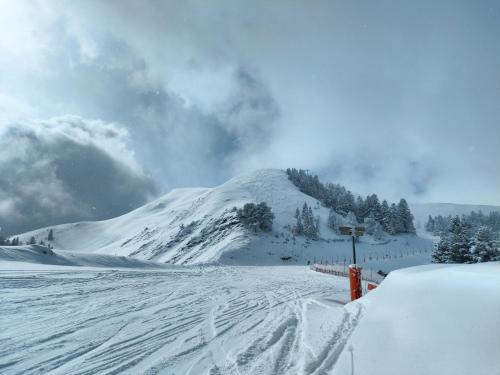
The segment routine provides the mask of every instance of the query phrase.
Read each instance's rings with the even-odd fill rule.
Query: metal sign
[[[363,236],[365,232],[365,228],[363,227],[354,227],[354,228],[346,226],[341,226],[339,228],[341,235],[354,235],[358,237],[361,236]]]
[[[352,229],[351,227],[341,226],[343,227],[339,227],[341,235],[352,235]]]
[[[353,258],[353,262],[355,266],[356,264],[356,260],[355,237],[359,237],[364,235],[365,229],[364,227],[356,227],[343,226],[339,227],[341,235],[351,235],[352,237]]]
[[[365,231],[365,228],[363,227],[356,227],[354,228],[355,230],[355,235],[359,237],[359,236],[363,236]]]

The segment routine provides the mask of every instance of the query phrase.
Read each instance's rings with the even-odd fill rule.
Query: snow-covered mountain
[[[278,264],[288,257],[290,263],[304,264],[308,261],[351,262],[351,241],[349,237],[339,236],[327,227],[328,210],[315,199],[302,193],[289,181],[285,172],[278,170],[260,170],[234,178],[216,188],[198,188],[176,189],[156,200],[122,216],[105,221],[72,223],[52,227],[54,235],[53,245],[55,249],[134,257],[138,259],[179,264],[189,264],[215,261],[232,264]],[[376,241],[369,236],[362,237],[358,247],[358,262],[376,268],[383,259],[386,270],[429,262],[432,241],[409,235],[403,236],[387,236],[384,240]],[[272,232],[255,234],[243,227],[237,218],[233,208],[242,206],[246,203],[263,201],[270,206],[275,216]],[[311,241],[301,237],[293,237],[289,228],[295,223],[294,212],[305,203],[313,208],[314,216],[320,216],[320,241]],[[33,235],[38,241],[47,239],[49,228],[44,228],[19,235],[20,241],[27,242]]]

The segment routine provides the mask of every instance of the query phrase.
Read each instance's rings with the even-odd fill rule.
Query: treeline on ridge
[[[320,181],[317,175],[313,175],[303,169],[288,168],[286,172],[290,181],[302,192],[318,200],[326,207],[330,209],[330,218],[328,224],[332,229],[336,229],[339,224],[335,217],[335,213],[343,217],[369,227],[375,233],[382,230],[392,235],[403,233],[415,234],[415,229],[413,221],[414,218],[408,205],[405,199],[401,199],[398,204],[394,203],[390,203],[385,200],[381,202],[376,194],[368,195],[364,200],[361,196],[356,196],[344,187],[338,184],[328,183],[325,184]]]

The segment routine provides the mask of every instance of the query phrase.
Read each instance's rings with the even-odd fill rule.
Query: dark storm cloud
[[[146,202],[155,192],[152,180],[143,174],[141,170],[136,164],[132,152],[125,143],[127,135],[122,129],[115,125],[92,121],[88,121],[75,117],[63,117],[41,123],[19,124],[3,129],[0,140],[0,148],[2,152],[0,160],[0,222],[3,235],[68,221],[101,219],[120,215]]]
[[[135,160],[150,174],[161,192],[176,186],[214,185],[237,173],[256,168],[293,166],[312,170],[361,194],[376,193],[393,201],[403,196],[411,200],[499,204],[500,94],[500,43],[500,5],[494,2],[447,1],[395,2],[386,1],[244,2],[229,0],[210,2],[192,0],[139,2],[124,0],[119,3],[88,0],[62,3],[46,1],[13,2],[1,8],[0,21],[9,32],[0,36],[0,122],[7,125],[17,119],[46,118],[68,114],[122,124],[135,151]]]

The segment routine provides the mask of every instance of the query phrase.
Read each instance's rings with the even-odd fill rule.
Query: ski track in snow
[[[211,266],[172,271],[71,270],[67,271],[1,271],[0,277],[0,373],[5,374],[115,374],[119,373],[174,374],[322,374],[331,370],[359,316],[333,300],[348,300],[347,279],[314,273],[303,267],[219,267]]]

